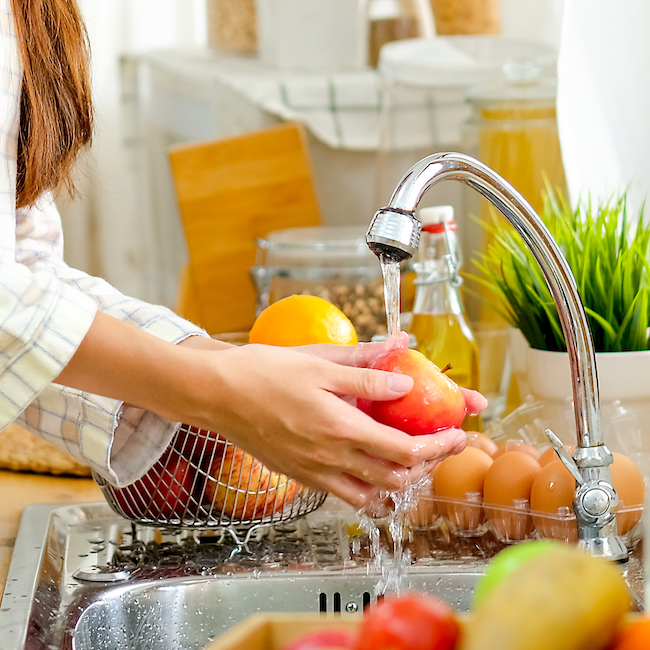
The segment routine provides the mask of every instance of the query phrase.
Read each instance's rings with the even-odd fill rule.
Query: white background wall
[[[138,226],[138,191],[134,136],[126,127],[133,122],[125,118],[124,111],[130,108],[129,98],[122,97],[121,74],[129,74],[124,57],[155,49],[203,46],[207,39],[205,0],[79,0],[88,27],[93,59],[93,76],[96,112],[96,133],[92,150],[79,167],[79,194],[73,203],[60,201],[66,243],[65,254],[69,264],[102,276],[127,294],[143,297],[142,280],[140,270],[142,234]]]

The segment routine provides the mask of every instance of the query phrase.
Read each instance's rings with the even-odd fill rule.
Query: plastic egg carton
[[[528,500],[518,499],[510,506],[485,504],[479,493],[467,493],[465,500],[444,498],[431,493],[430,488],[419,496],[417,505],[409,514],[409,524],[417,530],[427,530],[431,533],[462,538],[473,538],[476,544],[480,545],[481,539],[495,538],[502,543],[510,544],[533,539],[553,539],[569,543],[577,543],[577,523],[575,515],[569,507],[562,507],[555,513],[542,512],[531,509]],[[631,551],[642,537],[641,518],[644,506],[620,507],[617,514],[617,521],[623,542]]]

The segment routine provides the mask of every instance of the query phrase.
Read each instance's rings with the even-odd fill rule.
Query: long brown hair
[[[90,143],[92,135],[93,112],[91,100],[90,59],[87,34],[81,14],[75,0],[11,0],[19,49],[24,69],[20,103],[20,129],[18,147],[17,207],[32,205],[42,193],[49,190],[56,191],[65,185],[72,190],[72,166],[81,149]]]

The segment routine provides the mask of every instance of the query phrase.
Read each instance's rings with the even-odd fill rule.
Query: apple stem
[[[454,367],[450,364],[448,364],[440,371],[443,373],[445,373],[453,368]]]

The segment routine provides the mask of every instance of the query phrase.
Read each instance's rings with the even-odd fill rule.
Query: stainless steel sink
[[[333,617],[358,612],[375,601],[378,581],[365,535],[359,534],[355,512],[330,499],[321,509],[286,525],[245,530],[227,529],[206,532],[168,531],[134,525],[114,514],[105,503],[60,507],[41,505],[27,507],[24,513],[0,611],[0,646],[5,650],[119,650],[160,647],[182,650],[200,649],[225,630],[256,611],[322,612]],[[460,610],[468,610],[474,584],[483,571],[486,560],[473,553],[470,539],[464,549],[413,531],[408,543],[412,558],[404,582],[405,587],[435,593]]]

